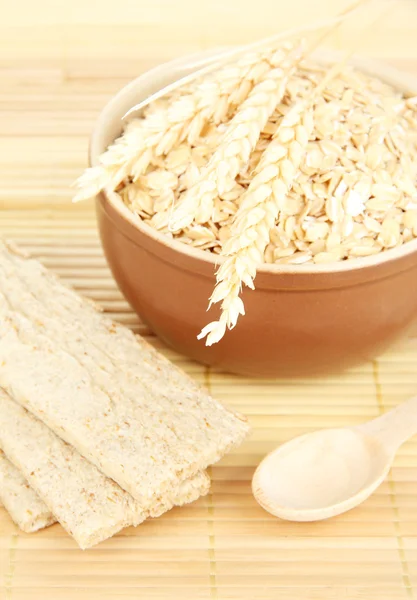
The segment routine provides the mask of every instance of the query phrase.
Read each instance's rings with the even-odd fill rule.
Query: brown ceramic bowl
[[[216,346],[208,347],[196,337],[203,326],[218,316],[215,309],[206,312],[209,297],[215,284],[215,259],[211,254],[168,239],[134,217],[114,193],[102,193],[97,201],[98,223],[105,254],[114,276],[122,292],[143,321],[164,341],[178,351],[198,361],[232,372],[254,376],[314,375],[342,369],[370,359],[382,351],[404,333],[417,314],[417,240],[375,256],[329,265],[302,265],[298,266],[266,265],[259,266],[255,291],[245,290],[243,294],[246,313]],[[189,59],[163,65],[143,75],[121,90],[106,106],[99,118],[91,139],[90,164],[96,164],[98,156],[121,132],[121,118],[134,104],[193,69]],[[381,65],[359,62],[359,67],[409,91],[412,84],[407,76]]]

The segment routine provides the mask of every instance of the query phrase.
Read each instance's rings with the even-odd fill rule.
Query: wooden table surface
[[[174,57],[208,47],[246,42],[336,13],[350,3],[342,0],[213,0],[204,3],[193,0],[99,0],[0,0],[0,233],[17,241],[85,294],[100,302],[108,313],[148,337],[152,343],[209,388],[216,397],[248,415],[255,430],[244,445],[210,470],[214,484],[208,497],[134,529],[129,529],[91,551],[81,552],[58,524],[36,535],[21,534],[0,508],[0,600],[187,599],[247,600],[308,599],[392,600],[412,598],[417,585],[417,440],[410,441],[400,450],[389,478],[373,496],[359,508],[331,520],[314,524],[296,524],[276,521],[256,505],[249,491],[253,469],[270,449],[296,435],[319,428],[352,425],[380,414],[417,391],[417,328],[406,341],[376,361],[338,376],[311,381],[256,381],[214,372],[167,350],[137,319],[118,292],[102,256],[91,202],[72,207],[70,184],[86,165],[88,135],[102,106],[123,84],[151,66]],[[395,0],[388,16],[361,38],[361,53],[388,61],[417,75],[417,0]],[[352,28],[344,27],[333,36],[331,45],[344,49],[352,38]]]

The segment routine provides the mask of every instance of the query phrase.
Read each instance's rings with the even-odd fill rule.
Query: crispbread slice
[[[150,513],[144,510],[137,501],[110,479],[104,476],[98,469],[79,454],[74,448],[63,441],[46,426],[8,396],[4,391],[0,389],[0,446],[8,458],[20,471],[64,528],[73,536],[81,548],[87,548],[111,536],[124,527],[141,523],[147,516],[157,516],[172,507],[174,503],[181,504],[195,499],[208,491],[209,481],[206,473],[199,473],[192,482],[185,482],[174,497],[165,497],[160,503],[156,503]]]
[[[25,406],[105,473],[138,499],[143,507],[152,506],[155,498],[169,490],[176,484],[219,459],[222,455],[246,436],[248,427],[244,418],[230,412],[163,359],[154,354],[143,341],[134,337],[126,329],[107,320],[86,301],[64,286],[36,261],[24,259],[2,246],[0,250],[0,288],[3,294],[0,309],[0,384],[10,391],[18,402]]]
[[[0,449],[0,500],[18,527],[26,533],[32,533],[53,524],[57,520],[37,494],[30,486],[19,470],[9,461]]]

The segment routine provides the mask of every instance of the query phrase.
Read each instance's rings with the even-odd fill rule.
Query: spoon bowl
[[[354,429],[330,429],[300,436],[270,453],[258,467],[253,477],[252,490],[257,501],[265,510],[280,518],[293,521],[313,521],[325,519],[342,513],[356,506],[369,497],[385,478],[390,468],[393,457],[388,456],[385,448],[377,439]]]
[[[300,436],[281,446],[265,457],[256,470],[252,482],[252,490],[256,500],[265,510],[280,518],[293,521],[313,521],[325,519],[338,515],[357,506],[370,496],[387,476],[398,447],[417,432],[417,398],[413,398],[380,417],[358,427],[322,430]]]

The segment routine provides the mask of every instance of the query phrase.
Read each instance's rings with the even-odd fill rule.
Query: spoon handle
[[[373,420],[357,427],[363,434],[375,436],[390,452],[395,452],[404,442],[417,433],[417,397],[414,397],[399,405],[390,411]]]

